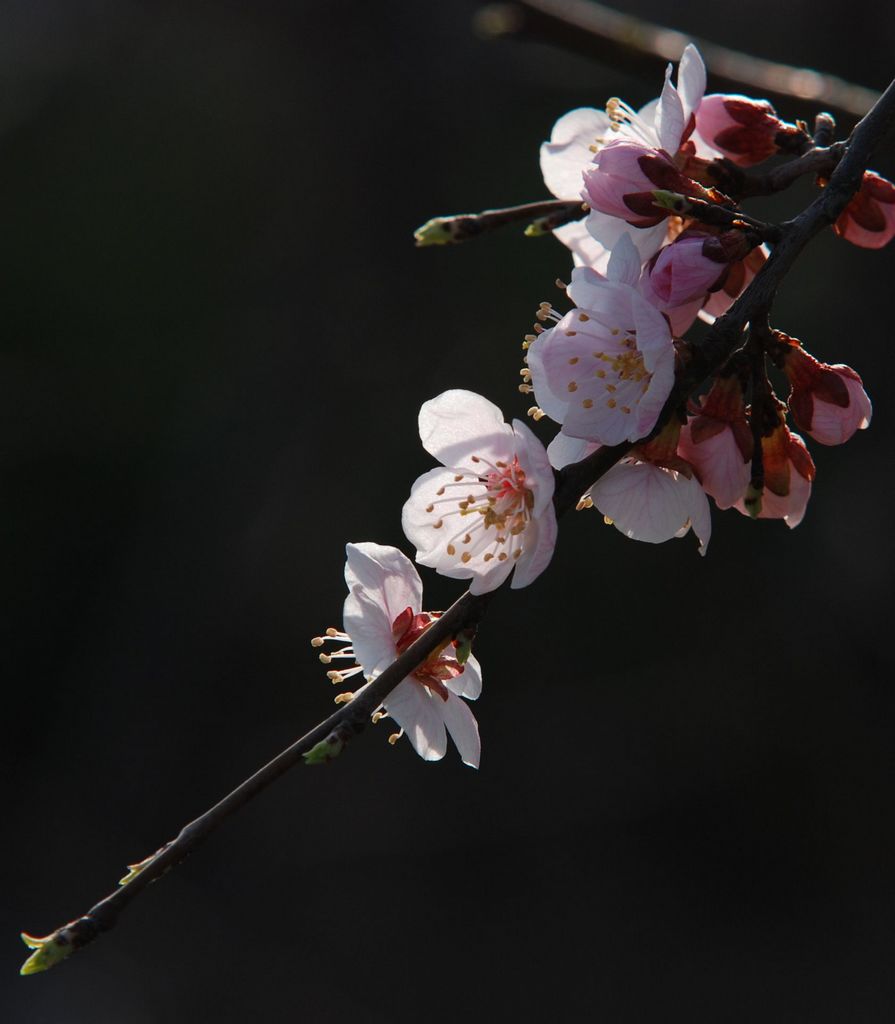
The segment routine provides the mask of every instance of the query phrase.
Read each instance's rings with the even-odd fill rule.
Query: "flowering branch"
[[[454,481],[433,492],[442,496],[449,485],[471,495],[456,502],[452,515],[472,518],[464,544],[479,526],[498,520],[496,550],[481,557],[493,579],[482,594],[479,579],[443,615],[415,613],[411,606],[386,623],[392,634],[400,621],[406,648],[395,646],[396,658],[354,695],[345,694],[338,710],[269,762],[147,859],[131,867],[118,889],[82,915],[45,937],[22,936],[33,952],[21,970],[25,975],[45,970],[114,926],[123,910],[150,884],[192,852],[229,817],[297,763],[318,764],[332,759],[377,716],[397,689],[452,643],[468,644],[484,614],[494,588],[514,570],[514,585],[525,571],[530,582],[547,564],[538,560],[538,534],[552,552],[551,521],[578,505],[580,498],[634,448],[652,450],[654,459],[681,463],[662,435],[706,378],[724,366],[742,345],[745,327],[750,326],[754,401],[763,387],[764,359],[772,344],[774,357],[784,361],[795,341],[768,329],[768,314],[780,284],[802,250],[819,231],[836,222],[860,187],[876,145],[895,123],[895,81],[841,146],[841,157],[821,195],[795,219],[780,226],[771,256],[727,313],[719,317],[699,345],[682,345],[677,379],[656,403],[652,430],[631,430],[617,443],[608,442],[554,474],[531,445],[539,444],[523,425],[511,427],[493,420],[494,407],[478,396],[456,391],[426,404],[420,419],[424,443],[446,466],[422,477],[414,486],[421,494],[447,476]],[[620,354],[603,360],[616,360],[629,379],[642,380],[643,357],[636,346],[649,342],[658,323],[658,337],[671,343],[665,320],[638,301],[637,313],[645,330],[617,344]],[[552,216],[562,206],[571,214],[572,202],[537,204],[481,214],[487,223],[533,216]],[[491,448],[516,454],[493,456],[493,463],[469,446],[473,415],[485,418]],[[419,533],[413,500],[405,507],[406,523],[421,537],[431,538],[443,526],[433,498],[424,513],[436,517]],[[621,302],[632,302],[633,289],[617,280],[586,286],[605,289]],[[448,670],[444,658],[422,682],[437,693],[447,692],[436,669]],[[587,335],[589,316],[578,309],[574,329],[565,329],[564,336]],[[473,557],[469,548],[458,554],[451,541],[444,550],[464,567]],[[755,449],[760,453],[769,432],[765,423],[755,436]],[[670,347],[662,352],[646,350],[655,370]],[[424,546],[419,553],[439,561],[442,550]],[[764,474],[761,454],[756,454],[752,476]],[[456,468],[468,457],[475,468],[458,474]],[[627,256],[622,246],[617,251],[622,273]],[[581,401],[583,409],[593,408],[590,398]],[[538,318],[553,317],[548,306]],[[546,480],[552,488],[535,491]],[[579,390],[572,380],[567,393]],[[615,397],[605,403],[615,410]]]
[[[653,74],[657,61],[677,60],[688,42],[696,43],[714,77],[729,87],[755,89],[776,98],[809,100],[858,117],[873,105],[880,95],[874,91],[846,81],[836,76],[765,60],[678,32],[590,0],[516,0],[510,3],[493,3],[483,7],[476,15],[475,26],[483,36],[496,38],[507,36],[554,43],[589,57],[615,63],[622,61],[632,74]]]

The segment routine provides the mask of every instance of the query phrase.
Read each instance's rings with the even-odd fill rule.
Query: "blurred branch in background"
[[[625,66],[633,74],[655,74],[657,61],[678,60],[685,46],[691,42],[697,45],[710,72],[721,86],[759,90],[769,98],[807,100],[859,118],[870,109],[880,96],[876,91],[812,69],[795,67],[759,58],[632,16],[591,0],[516,0],[512,2],[487,4],[475,15],[474,28],[484,38],[516,38],[554,44],[587,57]]]

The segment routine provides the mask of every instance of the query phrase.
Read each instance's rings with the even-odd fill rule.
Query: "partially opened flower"
[[[443,464],[418,478],[403,509],[402,522],[406,536],[417,548],[417,561],[447,576],[471,580],[470,590],[477,594],[495,589],[513,572],[512,588],[521,588],[535,579],[548,565],[556,542],[556,520],[553,504],[554,478],[544,447],[526,425],[515,419],[510,427],[499,409],[484,397],[465,390],[451,390],[424,404],[419,413],[419,429],[424,448]]]
[[[781,518],[790,529],[796,527],[803,519],[811,492],[815,471],[814,463],[801,437],[788,430],[781,416],[780,423],[771,434],[762,438],[762,456],[764,476],[764,486],[760,492],[750,487],[745,497],[735,503],[734,507],[740,512],[753,518]]]
[[[703,98],[696,115],[696,132],[706,143],[732,162],[742,167],[750,166],[761,162],[777,152],[776,136],[787,127],[777,117],[773,106],[765,100],[757,100],[738,94],[711,94]]]
[[[673,159],[693,130],[693,115],[699,106],[705,88],[706,76],[704,64],[695,46],[687,45],[679,63],[676,88],[671,81],[671,64],[667,68],[662,94],[637,112],[618,98],[610,99],[605,111],[588,108],[578,108],[561,117],[554,126],[549,141],[541,145],[540,164],[546,186],[557,198],[571,200],[580,197],[584,173],[605,144],[620,140],[635,141],[653,149],[664,149]],[[614,217],[593,210],[585,221],[576,221],[554,230],[556,237],[572,250],[576,263],[604,271],[612,248],[621,234],[629,234],[643,259],[648,259],[667,239],[666,225],[662,223],[657,228],[636,230]]]
[[[341,683],[359,674],[371,682],[438,619],[440,612],[422,612],[422,583],[411,561],[395,548],[371,543],[347,544],[345,576],[349,591],[343,610],[344,632],[331,629],[311,642],[316,647],[337,644],[319,655],[324,665],[337,661],[357,662],[346,669],[331,669],[328,674],[333,683]],[[374,713],[374,721],[386,714],[399,724],[402,734],[406,734],[417,753],[426,760],[438,760],[446,754],[446,731],[450,734],[465,764],[479,767],[480,743],[476,720],[461,696],[474,701],[481,693],[481,669],[472,654],[461,665],[449,640],[384,698],[381,711]],[[339,702],[352,699],[355,694],[340,694]]]

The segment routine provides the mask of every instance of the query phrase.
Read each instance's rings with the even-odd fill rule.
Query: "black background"
[[[565,520],[553,564],[533,588],[496,599],[476,646],[486,685],[476,708],[485,744],[480,772],[464,768],[455,753],[430,766],[374,728],[333,765],[287,776],[131,907],[115,931],[49,974],[19,980],[21,928],[40,935],[87,909],[121,874],[332,708],[332,692],[307,640],[340,618],[346,540],[403,545],[399,511],[414,477],[431,466],[415,435],[418,405],[448,387],[473,388],[520,416],[528,403],[517,391],[521,336],[570,263],[560,245],[506,231],[454,250],[414,250],[410,232],[429,216],[541,198],[537,146],[564,111],[620,93],[636,106],[658,94],[661,68],[647,81],[537,44],[479,41],[469,27],[475,3],[20,1],[0,5],[0,374],[4,718],[2,1020],[16,1022],[543,1020],[876,1022],[891,1020],[893,935],[892,698],[892,251],[862,251],[824,234],[787,279],[774,320],[821,358],[855,366],[876,405],[873,427],[838,450],[812,445],[819,475],[805,521],[797,530],[716,512],[709,557],[700,560],[692,537],[657,547],[629,542],[590,512]],[[892,8],[869,4],[827,19],[811,1],[668,5],[640,0],[627,8],[772,58],[816,66],[882,89],[891,75]],[[812,197],[809,182],[759,212],[786,217]],[[427,572],[428,607],[445,607],[460,587]],[[783,115],[813,117],[816,106],[791,104]],[[895,174],[891,144],[876,165]]]

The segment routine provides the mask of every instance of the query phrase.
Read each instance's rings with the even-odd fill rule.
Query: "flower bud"
[[[887,244],[895,235],[895,185],[886,179],[872,172],[865,172],[860,189],[848,204],[834,225],[835,232],[851,243],[863,248],[878,249]]]
[[[711,94],[703,98],[696,114],[696,131],[711,146],[739,166],[750,166],[758,163],[777,152],[776,134],[785,127],[776,116],[775,110],[767,101],[751,99],[741,95]]]
[[[637,142],[621,140],[609,144],[598,152],[591,167],[584,174],[585,187],[581,197],[595,210],[610,216],[620,218],[637,227],[652,227],[669,215],[669,211],[656,207],[653,192],[658,189],[702,198],[706,192],[698,184],[681,174],[665,152]]]
[[[643,282],[645,295],[662,310],[683,305],[705,295],[720,286],[727,272],[727,262],[714,244],[717,238],[697,233],[685,233],[661,250],[648,266]]]
[[[792,385],[788,403],[795,424],[823,445],[834,445],[844,443],[859,429],[866,429],[869,425],[872,413],[872,405],[856,372],[844,364],[829,365],[818,361],[797,344],[794,339],[778,334],[778,339],[784,339],[787,346],[781,358],[781,367]]]

